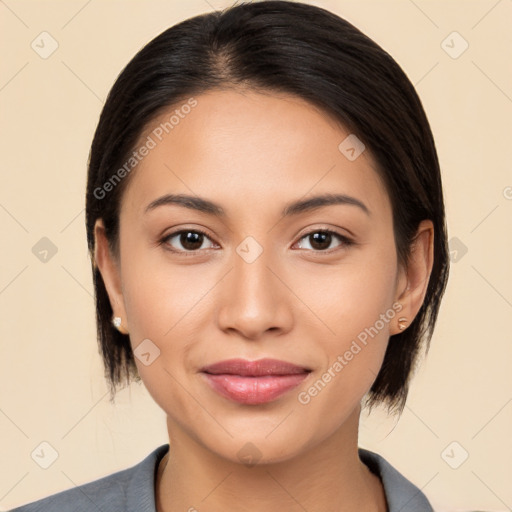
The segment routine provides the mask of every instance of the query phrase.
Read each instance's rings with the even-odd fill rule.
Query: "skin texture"
[[[96,261],[102,273],[115,315],[120,316],[134,348],[147,338],[159,348],[161,354],[148,367],[135,358],[142,381],[166,414],[171,451],[161,463],[156,486],[157,510],[169,512],[206,508],[213,511],[235,510],[386,511],[381,481],[358,459],[357,442],[360,402],[376,378],[391,334],[399,333],[398,318],[406,317],[408,326],[422,305],[432,266],[433,230],[431,221],[422,221],[409,267],[401,270],[397,262],[390,202],[368,149],[352,162],[337,147],[350,134],[325,113],[301,99],[285,94],[223,89],[196,96],[197,106],[138,164],[121,201],[119,259],[109,253],[101,220],[96,223]],[[236,357],[254,360],[270,356],[312,369],[305,381],[276,400],[262,405],[243,405],[224,398],[208,386],[199,370],[206,365]],[[348,350],[357,336],[400,302],[401,309],[307,404],[299,403],[298,394],[308,389]],[[285,218],[280,213],[290,202],[326,193],[346,194],[364,202],[371,215],[353,205],[331,205]],[[149,203],[168,193],[199,196],[218,203],[226,212],[225,219],[176,205],[164,205],[145,212]],[[178,235],[158,242],[179,229],[200,229],[208,233],[189,256]],[[264,251],[250,264],[240,256],[236,248],[250,235]],[[354,245],[346,245],[334,235],[320,246],[307,234],[329,229],[353,240]],[[245,465],[238,452],[248,450],[248,442],[255,446],[256,466]],[[153,123],[146,135],[175,110],[175,105]]]

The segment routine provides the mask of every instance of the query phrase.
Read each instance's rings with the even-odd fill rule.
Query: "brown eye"
[[[212,248],[213,244],[209,247],[203,247],[203,243],[207,240],[211,242],[209,237],[204,232],[197,230],[182,230],[170,234],[162,240],[163,243],[171,246],[171,249],[177,252],[191,252],[206,248]]]
[[[334,247],[344,246],[348,246],[353,243],[350,239],[340,234],[330,230],[317,230],[306,234],[300,239],[309,241],[309,247],[300,246],[301,249],[311,249],[318,252],[325,251],[331,248],[332,241],[337,239],[341,242]]]
[[[319,250],[323,250],[328,249],[332,241],[332,234],[325,232],[318,232],[309,235],[310,244],[314,249]]]
[[[196,250],[201,248],[203,241],[204,236],[202,234],[195,232],[184,232],[179,235],[179,240],[183,247],[187,250]]]

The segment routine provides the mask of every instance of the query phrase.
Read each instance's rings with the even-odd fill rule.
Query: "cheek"
[[[331,267],[328,271],[319,267],[308,271],[308,280],[297,280],[293,283],[298,296],[306,297],[311,308],[323,322],[324,326],[322,330],[328,342],[329,352],[331,356],[335,346],[338,351],[342,350],[347,343],[361,335],[364,339],[364,333],[377,323],[380,339],[387,339],[389,331],[389,321],[395,315],[392,307],[395,295],[395,286],[397,266],[394,246],[381,240],[380,245],[375,243],[375,250],[360,250],[352,252],[341,265]],[[383,324],[380,319],[387,311],[387,317]]]
[[[144,264],[143,258],[134,259],[131,266],[126,264],[125,292],[125,306],[129,321],[130,339],[135,355],[135,360],[139,374],[150,395],[159,406],[179,424],[186,428],[187,419],[198,416],[198,407],[187,392],[189,388],[187,380],[191,370],[189,353],[196,337],[197,323],[196,319],[204,306],[200,299],[209,290],[204,281],[193,275],[192,266],[186,271],[169,272],[170,265]],[[150,364],[145,364],[144,359],[137,356],[146,340],[149,340]],[[153,361],[152,351],[156,354]]]
[[[146,251],[132,249],[122,261],[123,294],[130,333],[130,340],[135,353],[135,360],[140,376],[148,390],[158,404],[166,411],[182,412],[176,416],[187,417],[193,403],[190,398],[180,387],[194,370],[190,353],[200,336],[199,331],[204,322],[211,321],[211,316],[207,310],[211,305],[212,285],[220,278],[210,270],[198,270],[197,265],[171,265],[162,250]],[[136,356],[145,342],[153,359],[153,353],[159,355],[148,366]]]
[[[374,289],[373,293],[365,297],[366,301],[358,302],[358,307],[346,308],[340,307],[341,313],[335,318],[331,316],[331,323],[337,336],[324,337],[322,342],[317,345],[317,350],[327,356],[324,364],[305,387],[299,391],[296,398],[303,419],[302,424],[304,429],[315,433],[315,438],[320,439],[334,433],[349,417],[359,405],[377,377],[381,367],[389,339],[389,326],[395,315],[395,310]],[[347,313],[348,308],[351,314]]]
[[[309,295],[324,323],[330,330],[324,329],[324,335],[319,339],[317,333],[317,350],[327,356],[324,364],[309,387],[304,388],[298,398],[298,402],[311,413],[310,418],[323,418],[322,425],[326,431],[336,428],[358,404],[371,387],[381,367],[389,339],[389,331],[399,308],[394,302],[396,271],[396,262],[393,246],[381,245],[381,251],[361,253],[361,258],[331,274],[329,280],[325,282],[322,290]]]
[[[193,326],[189,319],[196,317],[207,297],[213,277],[203,270],[199,271],[194,265],[171,265],[166,259],[164,254],[156,255],[141,252],[140,254],[135,253],[123,262],[123,292],[132,341],[136,344],[137,340],[149,338],[162,343],[166,343],[178,332],[189,329]]]

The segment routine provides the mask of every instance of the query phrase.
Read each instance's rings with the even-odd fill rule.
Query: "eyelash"
[[[205,231],[195,228],[193,229],[184,229],[176,231],[164,236],[159,242],[159,245],[163,245],[165,249],[176,254],[182,255],[186,257],[189,256],[195,256],[201,250],[199,249],[191,251],[189,250],[177,250],[168,246],[167,241],[183,233],[195,233],[200,234],[212,241],[209,235]],[[315,229],[302,235],[299,241],[315,233],[320,233],[333,235],[339,239],[341,243],[340,245],[332,249],[322,250],[308,250],[312,252],[320,254],[324,253],[329,254],[341,248],[347,248],[355,244],[355,242],[347,237],[331,229]]]

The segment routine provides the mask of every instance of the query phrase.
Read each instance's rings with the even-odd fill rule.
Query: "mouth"
[[[274,359],[263,359],[252,361],[241,359],[231,359],[207,366],[201,369],[202,374],[212,389],[227,399],[243,404],[254,405],[263,404],[275,400],[300,384],[310,373],[311,369],[293,364],[288,362]]]

